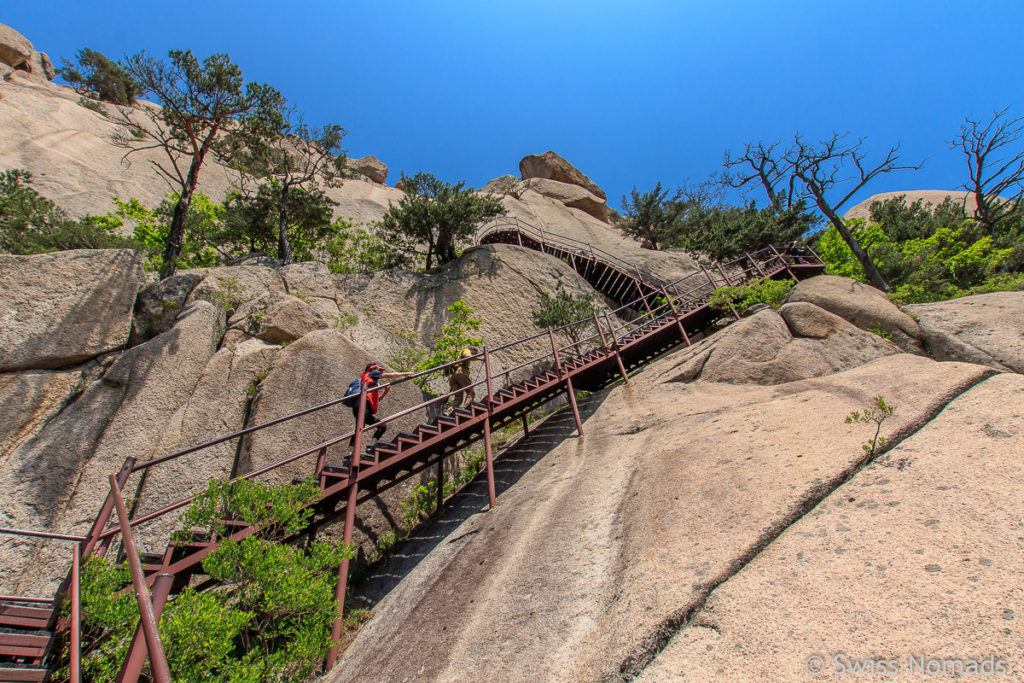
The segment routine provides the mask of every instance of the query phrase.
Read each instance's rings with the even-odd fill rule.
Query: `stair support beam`
[[[680,317],[678,311],[672,298],[663,286],[661,290],[670,306],[677,325],[687,346],[691,345],[690,340]]]
[[[491,434],[491,424],[493,408],[493,385],[490,360],[490,355],[488,347],[483,347],[487,394],[486,407],[487,411],[484,423],[485,464],[488,490],[489,509],[493,509],[496,503],[496,495]]]
[[[141,622],[137,627],[130,645],[127,656],[116,678],[116,683],[135,683],[139,679],[145,662],[146,652],[144,648],[145,637]],[[152,598],[153,614],[158,624],[174,581],[174,575],[167,573],[160,573],[153,584]]]
[[[567,389],[568,398],[572,409],[579,437],[583,435],[582,425],[571,378],[568,373],[564,371],[560,362],[559,357],[557,344],[554,336],[553,329],[549,326],[548,331],[553,352],[556,371],[560,381],[565,381]]]
[[[774,245],[769,245],[774,253],[786,270],[795,283],[796,282],[800,281],[790,267],[789,263],[786,260],[775,247]]]
[[[358,475],[361,459],[363,431],[365,427],[365,414],[367,398],[366,384],[362,382],[358,407],[355,431],[353,437],[353,449],[349,462],[349,478],[343,537],[343,544],[347,546],[352,540],[358,494]],[[350,559],[346,556],[339,566],[335,597],[337,605],[337,617],[332,627],[331,636],[332,646],[328,654],[326,665],[327,669],[333,668],[340,653],[340,641],[343,624],[344,608]]]
[[[621,376],[623,380],[624,384],[629,384],[629,379],[621,356],[620,347],[609,315],[607,311],[604,311],[604,316],[609,328],[609,332],[612,342],[612,346],[619,370]]]

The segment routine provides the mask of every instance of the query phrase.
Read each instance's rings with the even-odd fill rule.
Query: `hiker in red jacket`
[[[376,414],[379,406],[379,402],[388,392],[390,388],[376,389],[380,380],[398,379],[413,376],[413,372],[385,372],[383,368],[375,363],[369,363],[360,378],[361,383],[367,388],[364,417],[364,425],[378,424],[380,420]],[[373,438],[375,442],[380,440],[387,428],[387,424],[381,424],[374,431]],[[358,416],[359,404],[357,400],[352,406],[353,415],[358,425]],[[349,445],[354,446],[354,433]],[[364,444],[367,448],[371,444]]]

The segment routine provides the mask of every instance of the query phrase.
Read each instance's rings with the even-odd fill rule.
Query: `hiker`
[[[414,372],[385,372],[383,368],[375,363],[369,363],[360,377],[360,383],[367,388],[365,405],[364,420],[365,425],[379,424],[380,420],[376,415],[380,401],[388,392],[391,387],[384,387],[381,391],[374,388],[378,386],[380,380],[398,379],[412,376]],[[387,425],[381,424],[374,430],[373,441],[379,441],[387,429]],[[358,424],[358,416],[359,404],[357,400],[352,405],[353,416]],[[353,447],[355,435],[350,440],[349,445]]]
[[[449,388],[451,392],[456,392],[449,399],[445,408],[446,414],[452,414],[456,408],[467,408],[475,398],[472,379],[470,375],[470,362],[479,352],[476,347],[470,347],[462,350],[460,354],[462,362],[449,368]]]

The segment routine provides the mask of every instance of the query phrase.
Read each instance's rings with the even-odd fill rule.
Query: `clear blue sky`
[[[552,148],[605,188],[614,207],[633,185],[647,190],[659,180],[669,186],[702,179],[719,168],[724,149],[739,150],[746,140],[773,140],[799,133],[818,138],[834,130],[866,137],[870,160],[898,141],[907,162],[930,157],[922,170],[879,177],[863,194],[908,188],[951,189],[967,179],[963,159],[946,146],[966,114],[984,117],[1003,107],[1024,116],[1024,52],[1020,44],[1024,15],[1023,0],[812,0],[658,0],[497,0],[241,2],[61,2],[4,0],[0,21],[20,31],[56,62],[87,46],[116,59],[141,50],[164,56],[170,48],[189,48],[200,56],[227,51],[248,77],[277,87],[315,123],[338,122],[349,131],[345,146],[352,157],[374,153],[390,167],[389,183],[405,172],[426,171],[478,187],[500,174],[516,173],[520,157]]]

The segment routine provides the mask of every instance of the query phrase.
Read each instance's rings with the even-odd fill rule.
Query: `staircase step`
[[[462,408],[455,408],[453,412],[457,417],[464,418],[471,418],[475,415],[472,411]]]
[[[421,432],[427,437],[435,435],[440,432],[440,427],[435,424],[419,424],[417,429]]]
[[[46,627],[53,613],[52,608],[28,607],[3,603],[0,607],[0,626],[6,627],[29,628],[41,629]]]
[[[378,454],[395,454],[399,452],[400,449],[397,443],[378,441],[372,448],[373,451]]]
[[[397,436],[397,441],[400,443],[404,442],[409,443],[415,445],[421,443],[421,439],[420,436],[403,432],[400,432]]]
[[[440,415],[437,419],[438,426],[440,424],[442,429],[447,429],[458,424],[458,420],[456,418],[444,415]]]
[[[325,464],[323,470],[323,474],[333,476],[337,476],[346,477],[349,472],[348,466]]]
[[[19,666],[7,664],[0,664],[0,683],[16,683],[42,681],[47,681],[51,672],[46,668],[30,666]]]
[[[0,656],[11,657],[22,657],[40,658],[45,655],[53,637],[51,633],[42,631],[32,633],[9,631],[0,631]]]

